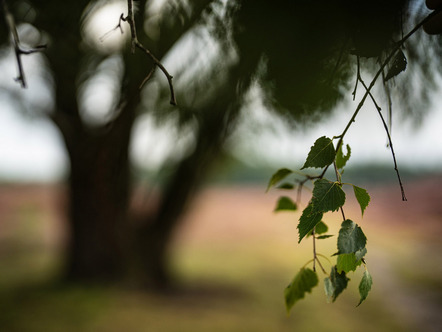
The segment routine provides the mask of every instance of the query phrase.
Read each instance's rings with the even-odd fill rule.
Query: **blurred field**
[[[406,183],[408,203],[401,202],[399,188],[395,185],[367,188],[373,199],[362,220],[354,199],[346,210],[347,217],[360,224],[369,239],[367,263],[374,280],[373,290],[364,304],[355,309],[360,297],[357,292],[361,271],[350,275],[349,289],[332,304],[326,304],[322,283],[302,301],[296,304],[288,317],[285,311],[282,292],[293,276],[311,257],[311,242],[297,244],[296,222],[299,214],[272,213],[278,192],[264,193],[264,187],[230,187],[214,186],[203,189],[190,207],[176,236],[172,256],[178,287],[168,295],[151,294],[135,289],[57,285],[53,283],[57,276],[65,231],[62,221],[61,187],[0,186],[0,331],[364,331],[440,331],[442,324],[442,242],[442,177],[435,177]],[[328,256],[335,252],[336,238],[320,241],[318,251]],[[326,215],[325,220],[336,235],[340,222],[339,215]]]

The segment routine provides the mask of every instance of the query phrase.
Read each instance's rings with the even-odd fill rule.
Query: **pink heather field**
[[[319,285],[301,301],[297,302],[288,316],[284,307],[283,291],[296,273],[312,256],[311,237],[298,244],[297,223],[301,212],[273,212],[278,197],[292,192],[265,191],[265,186],[208,186],[202,189],[189,207],[175,236],[170,255],[177,287],[165,295],[123,285],[119,287],[62,285],[56,282],[61,266],[66,231],[63,220],[64,201],[61,187],[3,185],[0,189],[0,331],[264,331],[439,331],[442,324],[442,242],[442,176],[405,182],[408,202],[402,202],[399,187],[394,184],[366,187],[371,196],[371,201],[363,217],[351,191],[347,191],[346,217],[360,224],[368,239],[366,262],[373,279],[373,287],[365,302],[356,308],[359,301],[358,286],[364,267],[348,275],[351,280],[346,291],[332,304],[326,303],[323,287],[324,274],[318,269]],[[337,258],[330,256],[336,252],[336,235],[343,217],[337,213],[329,213],[323,217],[334,237],[317,242],[317,251],[331,260],[323,259],[323,266],[328,270]],[[302,209],[309,195],[307,191],[303,193]]]

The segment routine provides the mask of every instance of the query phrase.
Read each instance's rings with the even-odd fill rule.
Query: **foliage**
[[[313,263],[312,269],[303,267],[286,289],[284,293],[286,306],[288,312],[297,301],[303,298],[306,292],[310,292],[318,283],[318,277],[316,273],[317,264],[325,275],[324,282],[324,290],[328,302],[334,302],[337,298],[347,287],[349,280],[347,274],[355,271],[358,267],[363,266],[365,270],[359,285],[360,300],[357,307],[367,298],[373,282],[364,258],[367,253],[367,239],[361,227],[350,219],[346,218],[343,207],[346,201],[346,195],[343,189],[344,185],[352,186],[355,197],[361,209],[362,217],[370,201],[370,196],[365,189],[350,183],[342,183],[342,176],[345,168],[351,156],[351,148],[347,143],[345,155],[343,149],[345,136],[368,97],[372,100],[383,123],[388,139],[389,145],[402,194],[402,200],[407,201],[398,168],[389,129],[385,121],[380,108],[371,92],[378,78],[382,75],[384,86],[386,81],[396,76],[406,69],[407,62],[404,53],[401,49],[407,39],[415,33],[434,13],[421,22],[398,42],[393,47],[387,48],[385,58],[370,84],[366,85],[360,74],[360,58],[363,54],[355,53],[357,60],[356,83],[353,93],[354,98],[359,83],[364,87],[365,92],[355,111],[341,134],[332,138],[324,136],[318,138],[311,148],[301,170],[308,168],[319,168],[323,171],[318,175],[312,175],[301,172],[296,172],[286,169],[281,169],[274,174],[269,182],[267,190],[292,174],[303,177],[303,179],[295,179],[294,184],[298,185],[298,206],[300,199],[300,194],[306,182],[311,181],[313,185],[312,192],[312,197],[302,212],[297,228],[299,232],[299,242],[311,235],[313,242],[313,259],[305,264]],[[337,252],[332,256],[337,256],[336,264],[332,265],[330,273],[326,272],[320,257],[326,257],[316,252],[316,240],[329,237],[328,228],[322,220],[324,214],[335,211],[340,211],[343,219],[337,239]],[[332,165],[334,169],[335,181],[325,178],[326,171]],[[283,188],[289,188],[286,183]],[[285,195],[284,200],[288,199]]]
[[[313,287],[315,287],[318,283],[318,278],[316,272],[315,272],[308,268],[302,268],[294,278],[292,282],[288,285],[284,292],[287,310],[289,311],[294,304],[299,300],[304,298],[306,292],[310,293]]]
[[[325,275],[324,282],[324,289],[328,302],[334,302],[337,298],[346,288],[349,280],[347,273],[352,272],[362,265],[366,268],[364,257],[367,252],[366,247],[367,239],[360,226],[351,220],[345,218],[343,207],[347,198],[341,180],[341,175],[347,162],[350,158],[351,147],[347,144],[347,154],[343,156],[341,148],[342,141],[338,142],[339,146],[335,148],[333,144],[333,140],[324,136],[317,139],[311,148],[303,168],[308,167],[322,167],[326,169],[333,164],[335,169],[337,180],[332,181],[324,177],[325,170],[318,176],[305,175],[305,180],[296,180],[299,190],[309,180],[313,182],[312,198],[304,209],[299,220],[298,228],[299,234],[299,242],[305,238],[311,236],[313,240],[313,269],[302,268],[294,278],[284,292],[287,311],[290,311],[294,304],[312,290],[318,283],[316,268],[316,263]],[[324,214],[338,210],[342,212],[343,220],[337,239],[337,252],[333,255],[338,257],[336,264],[331,267],[331,272],[327,273],[320,258],[320,254],[316,252],[316,240],[327,238],[333,235],[327,233],[329,228],[322,220]],[[352,184],[345,184],[353,187],[353,191],[363,213],[371,200],[367,190]],[[372,282],[367,269],[360,284],[361,302],[367,298]],[[281,181],[294,172],[287,169],[280,169],[272,177],[268,185],[269,188],[274,187]],[[289,205],[291,210],[295,210],[296,206],[288,196],[284,196],[279,199],[276,212]]]
[[[285,210],[295,210],[297,209],[297,205],[288,197],[284,196],[279,198],[277,205],[275,209],[275,212]]]

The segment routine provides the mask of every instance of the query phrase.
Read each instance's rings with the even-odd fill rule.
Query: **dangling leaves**
[[[306,292],[310,293],[313,287],[315,287],[318,283],[317,273],[308,268],[302,268],[294,278],[291,283],[287,286],[284,292],[286,308],[288,313],[296,302],[304,297]]]
[[[342,143],[338,150],[336,156],[336,166],[338,169],[342,169],[350,158],[351,154],[351,149],[349,145],[347,144],[346,146],[347,150],[347,154],[345,156],[342,149],[343,145]]]
[[[334,302],[338,296],[347,286],[349,280],[346,276],[345,272],[339,273],[338,272],[335,265],[334,267],[333,265],[330,276],[324,279],[324,287],[328,302]]]
[[[314,144],[311,148],[305,163],[301,169],[310,167],[317,168],[321,168],[325,167],[329,165],[334,162],[335,156],[335,150],[331,139],[324,136],[317,139]]]
[[[315,181],[314,185],[312,203],[314,212],[320,212],[324,213],[330,211],[335,211],[344,205],[345,201],[345,194],[340,185],[336,182],[332,182],[325,179],[320,179]]]
[[[346,254],[355,253],[365,248],[366,243],[366,239],[365,235],[360,227],[355,223],[351,220],[347,219],[341,225],[341,229],[340,229],[337,243],[338,245],[338,254]]]
[[[323,215],[324,214],[320,213],[313,212],[312,204],[310,203],[303,211],[303,212],[300,218],[299,223],[297,227],[299,232],[299,239],[298,243],[301,242],[302,238],[312,231],[315,226],[321,221]]]
[[[361,265],[362,261],[361,260],[357,260],[356,256],[353,252],[349,254],[342,254],[338,255],[337,261],[337,265],[336,266],[339,273],[343,272],[347,273],[351,271],[355,271],[357,267]]]
[[[275,208],[274,212],[283,211],[293,211],[297,210],[297,206],[289,197],[283,196],[281,197],[280,197]]]
[[[401,49],[396,54],[394,58],[393,63],[389,69],[385,77],[385,81],[387,81],[401,73],[401,72],[406,70],[407,65],[407,61],[405,56]]]
[[[362,215],[363,215],[365,210],[369,203],[371,198],[370,197],[367,191],[364,189],[353,185],[354,193],[357,200],[361,208]]]
[[[358,306],[367,298],[368,294],[371,289],[372,285],[372,278],[367,269],[365,271],[362,278],[360,283],[359,286],[360,301],[357,306]]]
[[[294,172],[286,168],[281,168],[283,169],[279,169],[276,173],[275,172],[272,176],[268,184],[266,191],[268,191],[268,190],[279,182],[281,181],[290,174]]]

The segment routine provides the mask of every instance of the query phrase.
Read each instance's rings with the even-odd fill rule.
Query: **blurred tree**
[[[141,93],[139,87],[152,65],[147,57],[139,51],[132,55],[127,47],[115,58],[119,52],[102,52],[87,44],[84,27],[86,21],[95,9],[108,3],[101,1],[69,1],[62,4],[55,1],[21,1],[14,3],[11,9],[17,18],[19,26],[28,23],[39,29],[41,39],[49,45],[45,56],[45,65],[47,69],[46,83],[53,88],[54,105],[44,111],[60,130],[65,143],[70,162],[69,191],[69,219],[70,233],[65,277],[72,280],[110,280],[121,277],[127,270],[128,257],[134,255],[130,252],[132,245],[131,226],[128,222],[128,208],[130,196],[130,182],[129,147],[133,123],[140,110]],[[156,44],[143,31],[145,1],[137,1],[137,11],[142,14],[137,22],[138,38],[152,49],[159,58],[163,57],[180,37],[186,33],[197,21],[203,11],[212,1],[193,1],[191,6],[177,3],[171,7],[174,14],[182,19],[174,22],[159,22],[161,37]],[[96,123],[88,121],[85,102],[89,90],[93,88],[92,80],[101,72],[108,71],[114,80],[113,97],[110,107],[110,120]],[[156,270],[154,264],[147,263],[150,269]],[[155,255],[146,255],[145,260]],[[148,271],[146,276],[154,278]],[[119,21],[116,15],[115,24]],[[98,108],[102,105],[91,105]]]
[[[68,1],[61,4],[53,0],[16,1],[10,8],[20,24],[30,24],[40,31],[38,43],[44,42],[48,45],[42,65],[48,70],[43,77],[52,89],[54,102],[44,111],[62,133],[70,161],[69,194],[70,205],[69,214],[70,235],[66,276],[74,280],[111,280],[125,275],[133,264],[141,273],[142,281],[164,287],[168,284],[167,249],[180,215],[215,158],[221,154],[224,142],[234,128],[251,86],[259,86],[264,95],[265,104],[277,114],[293,121],[313,119],[330,111],[343,97],[355,68],[354,56],[374,58],[361,63],[370,69],[399,38],[406,18],[415,16],[409,1],[402,0],[388,1],[283,1],[249,0],[237,1],[207,0],[156,2],[137,1],[136,21],[139,40],[161,60],[168,54],[172,59],[190,49],[188,61],[184,62],[176,81],[180,123],[192,123],[195,129],[193,149],[179,161],[165,188],[156,213],[138,216],[136,222],[130,222],[129,207],[131,188],[129,148],[134,121],[141,112],[154,110],[166,116],[173,113],[165,104],[164,92],[155,98],[148,94],[149,83],[140,91],[139,86],[151,69],[149,59],[141,52],[130,53],[130,47],[111,51],[100,50],[88,44],[85,28],[87,19],[107,1]],[[87,108],[104,107],[99,103],[87,106],[86,100],[93,95],[100,75],[108,75],[112,84],[106,118],[93,122],[88,117]],[[209,41],[204,48],[179,44],[190,36],[202,36],[218,45],[218,52],[204,63],[198,62],[198,55],[212,51]],[[414,45],[407,55],[418,63],[421,73],[431,72],[428,60],[420,55],[419,47]],[[152,100],[147,103],[142,98],[146,96]],[[430,89],[421,89],[424,94]]]

